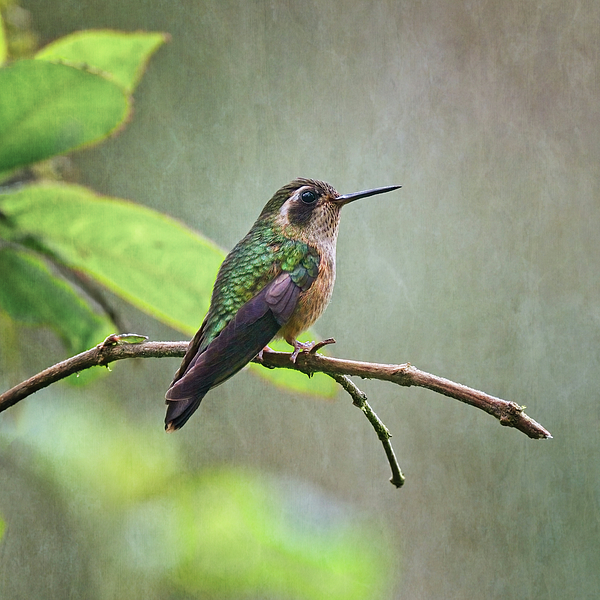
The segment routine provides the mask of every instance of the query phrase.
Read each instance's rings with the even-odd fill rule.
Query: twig
[[[523,407],[513,402],[506,401],[440,377],[421,371],[410,364],[390,365],[338,359],[317,354],[301,352],[295,364],[290,361],[290,353],[264,351],[261,359],[254,359],[267,367],[296,369],[307,374],[321,372],[331,375],[347,375],[393,382],[399,385],[424,387],[478,408],[497,418],[502,425],[514,427],[534,439],[552,438],[551,434],[543,427],[524,413]],[[0,413],[31,394],[65,377],[94,366],[105,366],[114,361],[130,358],[184,357],[188,342],[159,342],[127,343],[126,338],[109,336],[106,341],[91,349],[57,364],[41,372],[0,395]]]
[[[392,471],[392,476],[390,481],[396,488],[400,488],[405,482],[405,478],[401,470],[390,442],[391,434],[387,428],[372,409],[368,402],[366,395],[346,375],[328,374],[347,391],[353,400],[353,404],[362,410],[376,432],[378,437],[382,443]]]

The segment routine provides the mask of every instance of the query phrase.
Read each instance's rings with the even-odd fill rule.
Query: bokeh
[[[599,4],[591,0],[568,2],[298,1],[22,0],[42,43],[77,30],[103,28],[167,32],[172,38],[153,58],[134,96],[134,115],[126,130],[103,145],[73,154],[71,168],[78,181],[104,194],[130,199],[175,217],[229,249],[245,234],[273,191],[297,176],[325,179],[341,192],[402,183],[402,191],[358,202],[344,209],[338,245],[338,278],[331,306],[315,327],[323,337],[335,336],[334,356],[415,366],[518,403],[554,434],[554,440],[534,441],[470,407],[427,391],[368,381],[358,382],[390,430],[407,482],[400,491],[388,484],[389,468],[373,430],[342,392],[333,403],[286,392],[245,371],[209,394],[192,420],[176,435],[163,434],[164,394],[179,361],[172,359],[121,362],[89,386],[54,385],[1,415],[0,514],[6,527],[0,547],[0,592],[3,598],[345,598],[452,599],[596,598],[600,584],[600,448],[599,437],[600,217]],[[4,389],[65,356],[50,331],[6,329],[0,381]],[[128,329],[158,339],[181,339],[181,335],[111,297]]]

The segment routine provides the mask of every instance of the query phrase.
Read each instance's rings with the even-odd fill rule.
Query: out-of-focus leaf
[[[59,39],[51,43],[37,53],[35,58],[56,62],[65,62],[76,67],[82,66],[86,68],[98,69],[108,74],[129,93],[133,91],[140,79],[148,61],[154,52],[164,43],[168,40],[168,36],[162,33],[134,32],[129,33],[109,30],[96,30],[94,31],[80,31]]]
[[[389,590],[389,563],[378,548],[378,532],[371,532],[354,511],[317,489],[296,482],[292,489],[285,483],[251,472],[221,471],[202,474],[196,480],[180,486],[168,501],[158,498],[141,507],[136,519],[129,518],[129,539],[164,540],[162,545],[130,547],[135,551],[129,559],[138,569],[146,567],[147,576],[156,576],[157,565],[170,567],[165,574],[171,579],[170,589],[178,590],[182,597],[220,597],[233,598],[260,597],[314,600],[367,600],[384,597]],[[153,551],[152,562],[144,564]]]
[[[292,598],[299,600],[367,600],[390,597],[390,574],[394,560],[380,526],[368,528],[373,515],[366,516],[344,501],[302,481],[271,477],[249,469],[222,469],[191,473],[173,437],[127,413],[117,401],[109,412],[97,403],[89,404],[58,395],[41,408],[31,403],[24,404],[18,423],[24,441],[36,455],[31,467],[56,483],[69,499],[69,510],[82,517],[95,534],[113,541],[109,553],[121,578],[142,577],[146,585],[156,590],[165,589],[161,597]]]
[[[0,11],[0,66],[6,61],[8,53],[6,35],[2,15]]]
[[[114,292],[154,317],[191,335],[195,332],[209,304],[212,287],[219,266],[224,256],[223,252],[211,242],[172,219],[148,208],[118,199],[101,197],[80,186],[57,184],[26,186],[16,192],[0,196],[0,211],[5,215],[4,234],[17,241],[33,239],[69,266],[86,272]]]
[[[68,66],[40,60],[22,60],[0,70],[0,172],[33,163],[102,140],[116,130],[127,118],[130,106],[128,97],[121,87],[101,76]]]
[[[123,508],[162,491],[176,478],[181,464],[176,455],[177,447],[164,432],[161,422],[144,423],[144,418],[128,417],[122,401],[113,390],[100,406],[90,406],[83,397],[61,395],[55,392],[50,406],[40,411],[39,407],[25,402],[20,413],[20,427],[28,429],[27,442],[39,452],[40,458],[33,467],[56,481],[66,490],[77,489],[86,508],[91,501],[114,510]],[[163,404],[157,397],[156,412],[162,421]],[[123,390],[123,394],[135,394],[136,384],[132,381],[130,390]],[[111,411],[105,408],[112,402]]]
[[[101,316],[94,312],[66,281],[53,275],[44,261],[30,253],[18,251],[9,247],[0,247],[0,308],[16,321],[27,325],[48,327],[55,331],[71,354],[80,352],[102,341],[114,327],[108,318]]]
[[[5,522],[1,516],[0,518],[0,540],[1,540],[4,534],[5,530],[6,527]]]

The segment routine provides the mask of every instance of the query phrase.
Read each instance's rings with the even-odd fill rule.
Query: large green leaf
[[[86,272],[114,292],[149,314],[191,336],[195,332],[208,308],[213,284],[224,253],[210,241],[170,218],[147,208],[126,201],[98,196],[83,187],[58,184],[47,184],[25,187],[16,192],[0,196],[0,210],[4,216],[3,235],[20,243],[40,244],[68,266]],[[254,366],[261,375],[281,386],[305,393],[330,397],[336,394],[336,384],[328,377],[318,374],[309,380],[305,375],[294,371],[272,370]]]
[[[114,292],[158,319],[191,335],[197,329],[208,306],[215,276],[224,255],[214,244],[169,217],[131,202],[99,196],[80,186],[57,184],[44,184],[25,187],[14,193],[0,196],[0,208],[10,229],[5,233],[17,241],[34,239],[68,266],[86,272]]]
[[[0,70],[0,172],[39,161],[104,139],[117,129],[128,117],[130,105],[128,96],[121,87],[101,76],[68,66],[39,60],[22,60]]]
[[[54,275],[40,258],[28,252],[18,251],[10,247],[0,247],[0,308],[16,321],[29,325],[51,327],[63,341],[70,353],[78,353],[102,341],[114,328],[109,319],[94,312],[66,281]]]
[[[159,33],[135,32],[130,33],[108,30],[95,30],[93,31],[80,31],[56,40],[37,53],[36,58],[56,62],[66,62],[74,66],[83,66],[87,68],[98,69],[108,74],[130,94],[141,78],[144,69],[150,57],[168,38],[165,34]]]

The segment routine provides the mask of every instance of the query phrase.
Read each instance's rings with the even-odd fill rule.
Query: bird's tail
[[[179,429],[184,425],[199,406],[204,394],[184,399],[173,400],[169,400],[169,392],[167,392],[167,408],[165,420],[165,430],[168,432],[173,432]]]
[[[300,292],[300,288],[292,281],[289,273],[285,273],[266,286],[255,296],[243,305],[222,330],[209,342],[203,341],[205,323],[190,345],[183,362],[166,394],[168,408],[165,420],[165,427],[168,432],[174,431],[182,427],[197,409],[201,401],[211,388],[221,384],[240,370],[270,342],[290,315]]]

